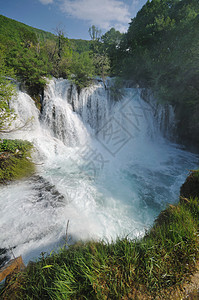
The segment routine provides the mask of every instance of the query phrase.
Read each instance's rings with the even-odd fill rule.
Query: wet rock
[[[13,273],[16,273],[24,269],[25,267],[24,263],[23,262],[21,255],[20,257],[18,257],[14,259],[9,261],[10,262],[5,265],[5,266],[1,268],[0,273],[0,281],[1,281],[6,278],[6,277],[10,275],[11,276],[10,278],[12,277]]]
[[[199,199],[199,171],[192,171],[188,177],[187,178],[185,182],[181,187],[180,192],[181,197],[188,198],[193,198],[198,197]]]
[[[0,248],[0,268],[2,268],[6,263],[7,262],[10,260],[10,256],[8,252],[8,249],[4,248]]]
[[[31,177],[31,184],[33,185],[33,189],[37,191],[36,196],[34,200],[36,202],[43,202],[45,208],[49,206],[56,207],[65,206],[66,202],[65,197],[56,189],[55,185],[53,185],[48,181],[41,176],[39,175],[35,175]]]

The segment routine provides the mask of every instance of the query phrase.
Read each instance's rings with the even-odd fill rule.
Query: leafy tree
[[[199,105],[199,74],[198,70],[199,64],[198,38],[199,24],[199,2],[196,0],[153,0],[147,2],[131,22],[127,33],[123,36],[118,49],[118,55],[120,58],[120,62],[115,70],[125,78],[138,82],[140,86],[148,87],[152,90],[159,101],[170,102],[176,107],[177,115],[180,121],[178,124],[180,135],[190,139],[195,129],[195,140],[199,141],[198,135],[199,125],[198,119],[199,115],[198,111]]]
[[[28,48],[32,46],[32,45],[36,45],[38,42],[37,36],[36,36],[35,32],[33,32],[24,28],[20,31],[21,39],[23,47]]]
[[[70,77],[77,85],[80,88],[82,88],[88,85],[91,81],[93,77],[94,73],[94,66],[92,57],[90,52],[84,52],[80,54],[78,53],[73,53],[71,68],[71,72],[72,74]]]
[[[83,40],[79,39],[70,39],[70,41],[71,47],[74,52],[78,52],[79,54],[83,52],[86,52],[91,50],[91,45],[92,41]]]
[[[77,74],[76,79],[78,78],[80,82],[89,82],[90,75],[94,75],[93,59],[90,54],[83,54],[84,52],[89,53],[91,46],[91,41],[76,40],[72,40],[72,42],[64,36],[63,30],[58,26],[56,30],[56,36],[52,34],[23,24],[0,15],[0,40],[5,49],[5,65],[10,68],[13,68],[19,81],[24,85],[27,91],[33,96],[37,96],[42,90],[45,84],[44,76],[53,75],[51,76],[67,78],[71,77],[71,73]],[[83,76],[76,66],[78,59],[83,68],[82,72]],[[84,66],[84,61],[88,61],[87,76],[86,73],[86,66]],[[78,52],[79,55],[73,54],[73,52]]]
[[[72,62],[73,64],[72,52],[71,52],[68,54],[64,55],[61,59],[59,63],[59,72],[58,70],[59,77],[66,78],[68,78],[71,74]]]
[[[102,55],[97,53],[93,56],[94,61],[95,69],[96,74],[101,76],[105,87],[106,87],[105,80],[106,76],[110,75],[109,74],[110,68],[110,61],[107,55],[105,54]]]
[[[110,69],[111,73],[115,75],[116,73],[117,66],[119,63],[120,59],[118,51],[122,38],[123,34],[122,34],[118,31],[117,31],[113,28],[112,28],[102,36],[101,39],[104,51],[108,57],[110,62]]]
[[[96,74],[101,76],[105,86],[105,77],[109,74],[110,68],[110,59],[108,53],[108,46],[104,42],[102,39],[101,34],[101,30],[100,30],[96,27],[93,24],[93,26],[89,28],[89,30],[90,36],[92,40],[91,48],[93,55],[92,53],[93,58],[93,62],[95,67],[95,72]],[[104,40],[108,40],[107,36],[104,36]],[[111,50],[109,54],[112,53]]]
[[[0,50],[0,58],[1,56],[0,65],[0,133],[6,132],[8,131],[12,121],[13,121],[15,117],[14,113],[11,109],[10,107],[10,103],[11,99],[15,96],[15,88],[11,81],[7,76],[13,74],[13,71],[6,68],[4,58],[4,54],[2,48]]]
[[[47,73],[47,71],[45,61],[42,60],[37,53],[35,48],[32,47],[28,49],[27,48],[23,49],[23,48],[17,51],[11,52],[11,57],[8,62],[10,66],[13,66],[16,71],[16,74],[19,78],[25,85],[28,91],[31,95],[36,95],[40,93],[45,84],[45,79],[43,78]]]
[[[72,54],[73,52],[70,44],[69,39],[64,37],[63,33],[60,35],[59,33],[58,38],[57,57],[58,58],[56,62],[57,72],[57,77],[61,77],[66,78],[70,75],[70,69],[72,61]]]

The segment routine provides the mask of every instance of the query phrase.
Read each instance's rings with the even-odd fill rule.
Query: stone
[[[14,272],[18,272],[26,268],[25,267],[25,266],[22,259],[22,256],[20,256],[8,262],[5,266],[0,269],[0,282],[4,279],[9,275]]]

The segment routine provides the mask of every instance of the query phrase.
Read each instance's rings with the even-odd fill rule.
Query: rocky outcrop
[[[10,261],[5,266],[0,269],[0,281],[1,281],[9,275],[13,273],[16,273],[24,269],[25,267],[24,263],[23,262],[21,255],[20,257],[18,257]]]
[[[175,107],[175,112],[177,124],[177,127],[178,141],[183,144],[189,149],[194,150],[198,152],[199,140],[199,105],[187,105],[187,107],[184,103],[184,105],[179,105]]]
[[[193,198],[198,197],[199,199],[199,171],[191,171],[190,175],[187,178],[185,182],[181,187],[180,192],[181,197],[181,201],[187,201],[182,199],[184,198]]]

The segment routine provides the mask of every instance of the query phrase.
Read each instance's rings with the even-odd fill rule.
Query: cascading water
[[[10,138],[18,138],[30,140],[34,143],[35,149],[33,157],[37,165],[37,174],[31,178],[1,188],[0,203],[0,226],[1,248],[13,248],[16,256],[22,254],[25,261],[37,256],[43,251],[49,251],[65,243],[66,228],[68,220],[70,221],[68,235],[70,243],[80,239],[88,239],[92,238],[109,240],[128,235],[131,238],[142,235],[149,226],[153,223],[154,219],[165,206],[178,200],[179,189],[185,178],[189,169],[194,168],[197,162],[197,156],[180,149],[177,145],[172,144],[163,138],[161,130],[163,126],[162,117],[158,119],[157,107],[143,100],[138,89],[126,88],[124,98],[118,102],[114,101],[109,88],[105,89],[103,85],[98,82],[78,93],[76,87],[66,80],[61,79],[49,81],[44,96],[41,115],[36,108],[33,101],[27,94],[20,92],[17,100],[13,102],[13,106],[18,116],[15,126],[20,127],[27,122],[25,127],[5,137]],[[165,111],[161,107],[161,117]]]

